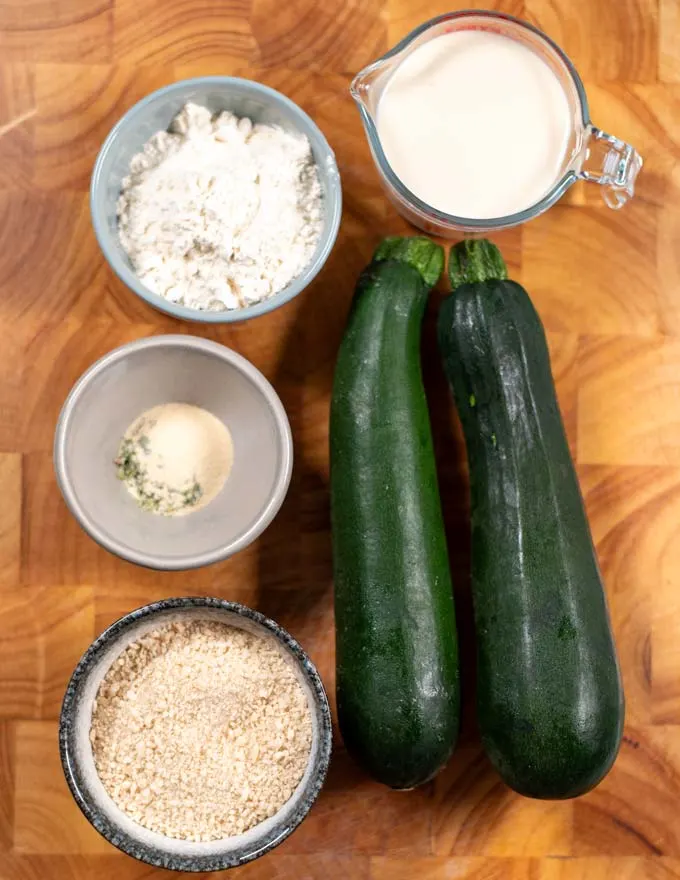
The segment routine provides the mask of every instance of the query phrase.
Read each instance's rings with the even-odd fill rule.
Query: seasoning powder
[[[118,476],[143,509],[170,516],[189,513],[207,505],[221,490],[230,472],[233,461],[233,446],[230,434],[225,425],[211,413],[199,407],[184,403],[168,403],[150,409],[137,418],[128,429],[123,437],[115,463]]]
[[[138,824],[171,838],[207,842],[239,834],[276,813],[290,797],[305,772],[311,750],[312,726],[308,703],[293,667],[273,641],[230,626],[207,620],[175,621],[130,644],[105,675],[94,703],[90,736],[96,768],[103,784],[115,803]]]

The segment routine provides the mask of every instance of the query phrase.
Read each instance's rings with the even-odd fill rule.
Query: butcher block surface
[[[286,626],[310,653],[334,702],[334,650],[328,482],[328,408],[335,357],[356,279],[382,236],[409,231],[382,194],[348,85],[353,75],[424,20],[458,6],[447,0],[0,0],[0,880],[128,880],[175,875],[137,863],[105,842],[80,814],[64,782],[57,749],[58,716],[65,685],[80,655],[103,628],[133,608],[164,597],[196,594],[228,598],[256,607]],[[461,439],[434,345],[432,313],[425,322],[425,363],[457,598],[465,686],[463,730],[456,756],[434,782],[412,792],[393,792],[371,781],[349,760],[338,736],[326,787],[303,825],[272,854],[232,873],[250,880],[665,880],[680,877],[680,164],[680,0],[507,0],[496,5],[541,27],[567,51],[584,79],[595,124],[634,144],[646,159],[635,200],[618,213],[603,206],[597,185],[577,185],[549,214],[496,237],[514,276],[530,292],[548,331],[558,392],[605,580],[625,684],[627,707],[625,739],[615,767],[597,790],[573,802],[538,802],[515,795],[502,784],[481,751],[474,715],[466,476]],[[338,242],[324,270],[306,293],[270,315],[239,325],[210,328],[176,321],[146,306],[112,274],[99,250],[90,223],[87,190],[95,156],[108,132],[126,110],[149,92],[181,78],[212,74],[240,75],[267,83],[297,101],[319,124],[337,155],[344,191],[344,215]],[[168,332],[198,334],[221,342],[249,358],[273,383],[289,413],[295,445],[294,475],[288,497],[276,521],[254,545],[225,563],[190,573],[157,573],[132,566],[103,551],[81,531],[61,500],[52,468],[52,438],[59,409],[76,378],[105,352],[132,339]]]

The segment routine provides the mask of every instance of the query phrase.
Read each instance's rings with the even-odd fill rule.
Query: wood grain
[[[680,795],[680,746],[674,728],[648,727],[628,727],[618,759],[610,774],[597,789],[574,803],[574,854],[579,855],[609,855],[672,856],[677,858],[680,854],[680,829],[674,818],[674,805]]]
[[[466,858],[397,860],[379,857],[372,862],[371,880],[410,880],[414,877],[424,880],[590,880],[615,876],[620,880],[672,880],[680,876],[680,864],[667,859],[621,858],[588,858],[547,860],[527,859],[507,860],[473,857]]]
[[[680,303],[674,293],[680,283],[680,255],[675,243],[680,232],[680,222],[675,212],[671,210],[670,203],[680,192],[680,166],[675,166],[670,178],[669,204],[662,209],[659,225],[659,233],[657,245],[657,263],[660,286],[660,301],[662,305],[663,330],[676,336],[680,331]]]
[[[56,719],[59,713],[64,690],[75,665],[94,637],[93,588],[84,586],[65,586],[51,588],[19,587],[2,591],[5,634],[0,644],[0,718],[13,719]]]
[[[15,744],[14,850],[19,854],[56,855],[111,853],[116,850],[85,821],[69,792],[61,770],[57,745],[58,722],[36,721],[21,721],[14,725]]]
[[[30,187],[34,155],[34,118],[36,114],[34,86],[34,72],[31,66],[24,64],[9,64],[0,54],[0,189],[9,186],[13,188]]]
[[[152,0],[115,0],[113,26],[113,51],[115,60],[135,64],[159,64],[159,68],[174,62],[184,62],[200,59],[219,68],[233,59],[253,59],[257,54],[257,46],[252,32],[250,0],[166,0],[162,3]]]
[[[293,67],[315,70],[330,70],[340,72],[355,72],[386,50],[386,32],[382,0],[337,0],[332,4],[323,4],[313,0],[296,0],[283,4],[275,0],[252,0],[252,28],[258,47],[258,60],[262,65]]]
[[[464,668],[463,723],[460,749],[436,781],[412,793],[392,793],[367,779],[338,743],[327,785],[304,825],[274,853],[233,873],[252,880],[680,880],[680,468],[680,2],[674,0],[270,0],[0,0],[0,595],[0,880],[145,880],[174,877],[121,856],[92,830],[75,805],[62,778],[55,737],[63,687],[81,652],[104,627],[139,604],[174,595],[214,595],[245,602],[282,622],[311,653],[334,701],[334,645],[328,497],[328,408],[334,363],[357,275],[382,236],[410,231],[383,196],[348,85],[355,73],[424,20],[454,9],[488,6],[529,19],[562,44],[584,78],[594,123],[636,145],[646,160],[635,201],[617,214],[603,208],[597,186],[576,185],[559,206],[526,226],[496,235],[514,277],[527,286],[546,325],[559,399],[605,581],[627,695],[626,739],[615,769],[596,791],[572,803],[541,803],[520,798],[503,787],[482,753],[475,724],[466,470],[459,429],[436,351],[433,320],[444,285],[435,294],[425,323],[424,362],[456,592]],[[286,307],[248,324],[206,329],[157,314],[131,294],[107,269],[91,228],[87,194],[93,162],[105,136],[124,112],[148,92],[178,79],[214,73],[255,78],[289,95],[318,122],[336,153],[343,181],[344,214],[337,246],[314,285]],[[273,382],[290,415],[296,455],[291,491],[277,519],[256,544],[225,563],[189,574],[148,572],[118,560],[91,542],[68,513],[54,480],[50,450],[57,416],[70,387],[95,359],[125,341],[163,332],[193,333],[220,341],[245,355]]]
[[[438,855],[480,855],[501,857],[550,856],[563,856],[571,854],[572,819],[573,805],[569,802],[546,803],[521,797],[502,784],[480,748],[460,746],[450,764],[435,780],[435,808],[433,818],[433,850]]]
[[[0,726],[0,860],[3,853],[11,850],[13,843],[15,781],[14,774],[15,757],[14,752],[15,735],[14,726],[11,722],[1,721]]]
[[[675,0],[660,0],[659,11],[660,30],[659,53],[659,81],[680,83],[680,56],[678,52],[678,46],[680,42],[680,7]]]
[[[74,61],[82,63],[110,62],[112,55],[113,15],[113,0],[59,0],[55,3],[48,0],[5,0],[0,7],[0,57],[7,61]]]
[[[20,578],[21,555],[22,471],[22,460],[20,455],[15,453],[0,453],[0,495],[5,502],[0,510],[0,592],[3,584],[16,585]]]
[[[630,212],[612,212],[604,206],[556,207],[540,223],[527,225],[523,235],[523,280],[545,320],[546,329],[577,332],[588,326],[591,333],[653,335],[659,331],[661,319],[656,272],[656,209],[641,202],[630,206]],[[626,253],[626,260],[608,260],[609,254]],[[563,272],[561,286],[554,283],[554,275],[558,268]],[[568,266],[578,266],[579,272],[565,272]]]
[[[609,336],[583,336],[580,357],[580,373],[578,454],[580,462],[589,464],[652,465],[680,465],[680,386],[677,380],[677,359],[680,354],[680,341],[677,337]]]
[[[623,0],[616,4],[593,2],[589,0],[526,0],[525,5],[528,19],[553,37],[575,62],[582,76],[602,81],[621,80],[636,82],[655,82],[658,74],[658,5],[656,0]]]

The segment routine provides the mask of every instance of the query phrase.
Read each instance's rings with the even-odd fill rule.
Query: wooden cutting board
[[[118,853],[93,831],[72,802],[62,776],[56,745],[57,719],[65,683],[82,651],[107,624],[138,605],[171,595],[210,594],[254,605],[284,624],[312,654],[331,695],[335,686],[328,497],[327,415],[334,359],[356,277],[382,235],[408,230],[382,195],[348,86],[351,76],[423,20],[465,3],[438,0],[0,0],[0,879],[5,880],[135,880],[163,875]],[[549,331],[560,398],[606,582],[628,698],[626,738],[615,769],[596,791],[574,802],[542,803],[515,796],[501,784],[480,752],[468,681],[462,742],[449,768],[418,792],[393,793],[365,779],[338,745],[325,791],[303,826],[273,854],[235,873],[233,877],[362,880],[667,880],[680,874],[680,212],[680,0],[509,0],[495,4],[544,28],[569,53],[585,80],[595,123],[636,145],[646,160],[635,201],[617,214],[600,204],[597,187],[577,187],[546,216],[497,238],[516,278],[530,291]],[[308,291],[286,307],[252,323],[208,330],[174,321],[146,307],[112,275],[99,252],[90,224],[86,194],[95,154],[121,113],[150,91],[181,78],[206,74],[235,74],[256,78],[286,93],[314,117],[338,155],[346,206],[339,241],[323,273]],[[234,348],[253,361],[274,383],[291,418],[297,460],[289,496],[278,518],[256,545],[224,564],[189,574],[159,574],[135,568],[104,552],[82,533],[61,501],[52,470],[51,447],[56,417],[70,386],[97,357],[125,341],[162,332],[200,333]],[[457,592],[465,669],[469,670],[473,648],[466,554],[466,481],[455,420],[433,348],[431,319],[427,322],[426,363]]]

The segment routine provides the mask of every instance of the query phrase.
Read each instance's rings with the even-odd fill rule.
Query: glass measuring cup
[[[511,227],[532,219],[545,211],[561,198],[569,187],[579,179],[602,185],[603,198],[610,208],[619,209],[633,196],[635,181],[642,166],[642,158],[630,145],[602,131],[591,123],[586,94],[580,77],[569,59],[557,45],[538,29],[509,15],[497,12],[469,10],[445,14],[422,24],[382,57],[357,74],[349,89],[357,103],[373,158],[388,196],[400,213],[416,226],[432,234],[454,237],[461,232],[480,233]],[[520,212],[497,218],[471,219],[448,214],[425,203],[406,187],[390,166],[382,147],[376,124],[376,116],[381,95],[391,76],[409,54],[425,43],[443,34],[465,29],[484,30],[514,39],[529,48],[546,62],[557,77],[569,102],[572,122],[570,135],[562,166],[552,187],[539,201]]]

